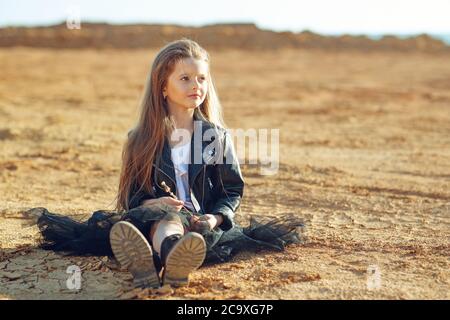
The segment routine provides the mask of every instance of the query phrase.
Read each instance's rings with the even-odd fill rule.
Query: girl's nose
[[[200,82],[199,81],[195,79],[194,82],[193,87],[194,91],[196,89],[200,86]]]

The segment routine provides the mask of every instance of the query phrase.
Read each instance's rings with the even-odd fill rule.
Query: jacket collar
[[[212,141],[204,141],[203,138],[206,131],[210,129],[216,130],[216,137],[218,137],[218,128],[213,124],[204,118],[198,108],[194,112],[194,132],[191,138],[191,157],[188,169],[189,182],[189,186],[192,186],[195,178],[199,174],[203,167],[205,165],[209,163],[208,159],[203,159],[203,153],[205,149]],[[162,160],[160,164],[160,169],[176,183],[176,180],[174,166],[171,157],[171,147],[166,136],[162,153]]]

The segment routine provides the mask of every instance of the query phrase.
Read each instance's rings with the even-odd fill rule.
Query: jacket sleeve
[[[241,172],[239,163],[234,148],[232,139],[228,132],[225,132],[223,147],[223,163],[216,164],[217,181],[215,181],[220,189],[219,196],[213,207],[212,214],[220,214],[224,217],[223,222],[219,227],[223,230],[226,231],[235,226],[234,218],[236,210],[239,208],[243,195],[244,185],[244,181]]]

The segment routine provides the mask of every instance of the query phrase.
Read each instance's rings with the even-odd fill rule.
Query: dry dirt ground
[[[201,268],[193,273],[189,287],[174,290],[167,288],[158,291],[130,290],[130,276],[113,265],[104,257],[64,257],[37,248],[37,227],[22,227],[21,211],[41,205],[51,211],[86,220],[94,210],[112,209],[118,180],[122,144],[138,113],[138,104],[148,70],[156,50],[63,50],[14,48],[0,50],[0,295],[4,299],[180,299],[417,299],[450,299],[450,56],[418,53],[303,51],[286,50],[266,52],[230,51],[212,51],[212,69],[229,128],[280,128],[280,163],[277,175],[262,176],[258,167],[242,163],[246,184],[245,196],[237,220],[245,226],[251,214],[278,214],[291,212],[306,219],[306,244],[289,247],[285,252],[242,253],[229,263]],[[66,268],[77,264],[82,270],[81,290],[68,290]]]

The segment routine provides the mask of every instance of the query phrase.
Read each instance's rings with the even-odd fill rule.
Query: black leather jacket
[[[224,129],[215,126],[194,112],[195,127],[191,142],[191,160],[188,171],[190,192],[191,199],[196,211],[201,214],[221,214],[224,219],[220,227],[224,231],[228,230],[234,226],[234,215],[240,204],[243,194],[244,182],[238,161],[230,134]],[[152,176],[154,196],[146,192],[133,190],[130,194],[129,203],[129,210],[141,205],[143,200],[162,197],[170,195],[161,187],[162,180],[166,183],[174,194],[176,194],[176,181],[170,146],[166,138],[160,161],[153,165],[153,171]],[[208,141],[202,138],[207,131],[214,134],[212,139]],[[214,149],[211,144],[216,136],[219,140]],[[202,143],[193,143],[196,136]],[[198,157],[198,161],[193,157]]]

